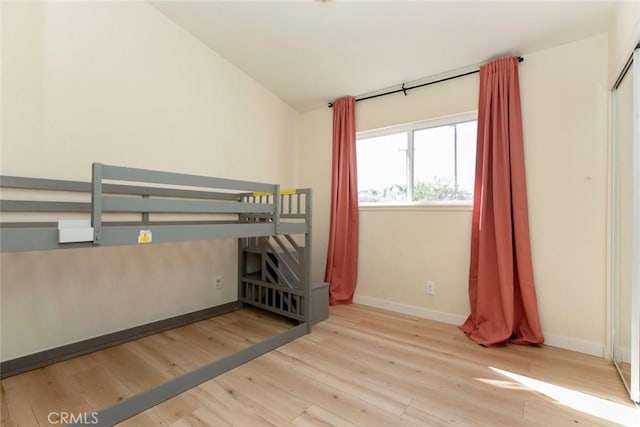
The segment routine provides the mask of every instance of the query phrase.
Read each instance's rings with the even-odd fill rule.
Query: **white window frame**
[[[393,210],[406,207],[437,208],[448,210],[468,210],[472,208],[473,200],[463,201],[413,201],[414,171],[414,132],[416,131],[438,127],[477,120],[478,116],[477,111],[473,111],[408,124],[392,126],[373,130],[358,132],[356,135],[356,141],[363,139],[383,136],[406,132],[408,137],[406,163],[407,161],[407,201],[397,202],[359,202],[359,207],[367,209],[372,208],[381,208],[385,210]]]

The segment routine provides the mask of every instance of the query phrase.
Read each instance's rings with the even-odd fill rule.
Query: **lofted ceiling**
[[[605,1],[331,1],[305,0],[274,1],[150,1],[153,6],[297,110],[306,111],[325,106],[328,101],[344,95],[360,95],[483,63],[493,58],[509,54],[518,55],[545,49],[607,31],[613,15],[615,2]]]

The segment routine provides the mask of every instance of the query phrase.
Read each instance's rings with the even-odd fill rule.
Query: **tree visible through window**
[[[357,141],[358,175],[358,186],[359,200],[360,204],[399,204],[428,202],[443,203],[471,201],[473,196],[477,120],[469,120],[469,115],[445,122],[440,121],[393,128],[382,131],[370,132],[359,135]]]

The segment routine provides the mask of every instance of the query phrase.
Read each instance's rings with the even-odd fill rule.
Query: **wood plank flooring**
[[[48,425],[49,414],[53,412],[88,413],[103,408],[190,371],[273,336],[292,327],[296,322],[256,309],[246,309],[233,312],[154,335],[4,379],[0,381],[1,417],[2,426],[27,426]]]
[[[315,326],[312,333],[167,401],[122,423],[126,426],[429,426],[449,425],[492,426],[634,425],[636,413],[612,364],[603,359],[550,347],[511,346],[496,348],[484,348],[471,343],[457,327],[358,305],[330,307],[330,319]],[[215,319],[215,327],[197,324],[144,339],[145,343],[135,342],[11,378],[2,381],[2,425],[47,426],[46,411],[92,407],[90,411],[147,386],[156,384],[204,363],[206,357],[198,343],[215,339],[218,347],[230,351],[288,326],[269,316],[258,318],[260,312],[243,310]]]

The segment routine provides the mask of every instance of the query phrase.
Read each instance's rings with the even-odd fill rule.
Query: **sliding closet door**
[[[612,264],[613,270],[612,279],[612,353],[614,362],[633,400],[640,402],[640,227],[640,124],[638,117],[640,102],[640,72],[638,68],[638,50],[636,50],[630,64],[616,84],[613,95],[613,177],[612,242],[613,252]]]

